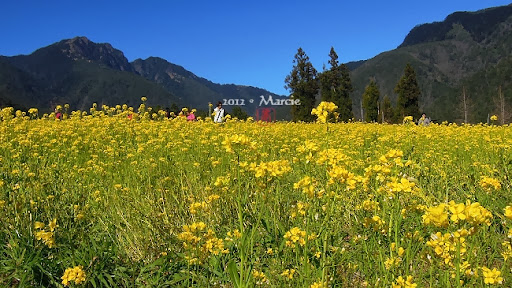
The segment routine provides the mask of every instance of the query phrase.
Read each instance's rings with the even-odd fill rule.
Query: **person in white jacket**
[[[219,101],[216,108],[214,110],[214,122],[217,123],[222,123],[223,121],[224,116],[225,112],[224,108],[222,108],[222,102]]]
[[[421,118],[418,121],[418,125],[421,126],[427,126],[429,125],[431,121],[430,118],[426,117],[426,115],[427,114],[423,113]]]

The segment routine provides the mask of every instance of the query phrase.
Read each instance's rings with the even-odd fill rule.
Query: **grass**
[[[504,210],[511,202],[510,182],[512,131],[508,126],[467,125],[432,125],[427,127],[352,123],[327,124],[277,123],[266,125],[251,122],[229,121],[221,125],[200,121],[129,119],[122,116],[102,116],[96,112],[96,116],[75,117],[57,122],[50,117],[25,121],[22,116],[0,122],[0,217],[0,286],[27,287],[61,287],[65,269],[81,265],[86,276],[85,281],[77,284],[72,280],[70,285],[80,287],[367,287],[412,287],[412,282],[419,287],[482,287],[493,280],[506,286],[512,283],[509,230],[512,226]],[[447,237],[440,247],[443,251],[436,250],[437,231]],[[54,247],[36,236],[42,231],[46,232]],[[452,212],[457,203],[464,203],[460,214]],[[431,210],[444,202],[445,207],[436,215]],[[425,220],[430,217],[440,221],[438,226]],[[50,222],[55,219],[58,226],[51,231]],[[44,223],[43,228],[36,228],[38,222]],[[464,220],[453,217],[463,214]]]

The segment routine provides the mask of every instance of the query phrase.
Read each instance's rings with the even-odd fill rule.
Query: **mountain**
[[[1,58],[0,75],[12,75],[8,77],[0,76],[0,101],[24,108],[36,107],[43,111],[48,111],[57,104],[69,103],[72,109],[88,109],[94,103],[112,105],[125,103],[134,106],[140,104],[140,97],[144,95],[150,96],[150,103],[167,105],[180,102],[177,97],[162,87],[134,73],[130,63],[126,59],[121,51],[112,48],[111,44],[95,44],[83,36],[68,40],[64,40],[49,46],[37,50],[31,54]]]
[[[10,64],[5,57],[0,57],[0,95],[6,95],[0,98],[0,107],[11,106],[17,109],[21,109],[26,110],[24,105],[20,103],[35,103],[36,106],[39,100],[37,95],[42,94],[38,87],[38,83],[29,75],[23,71]]]
[[[174,104],[206,110],[208,101],[213,103],[225,99],[241,99],[246,105],[242,107],[252,115],[259,106],[260,96],[282,97],[259,88],[232,84],[220,85],[200,77],[180,66],[156,57],[136,60],[130,63],[121,51],[114,48],[109,43],[95,43],[84,37],[75,37],[39,49],[31,54],[9,57],[0,57],[0,105],[21,108],[36,107],[45,112],[58,104],[69,103],[73,109],[87,109],[93,103],[112,105],[124,103],[137,107],[141,96],[147,96],[149,105],[168,107]],[[419,25],[413,28],[397,48],[380,54],[371,59],[347,63],[350,70],[354,90],[351,94],[355,116],[360,119],[361,97],[371,78],[378,84],[382,97],[387,95],[396,103],[394,88],[402,75],[405,65],[409,62],[415,69],[422,94],[420,98],[420,109],[435,120],[461,121],[463,114],[461,106],[461,94],[465,89],[469,104],[468,109],[470,122],[485,122],[490,114],[498,114],[497,101],[498,91],[502,91],[508,109],[512,102],[512,16],[512,5],[490,8],[474,12],[456,12],[447,16],[444,21]],[[289,111],[281,108],[283,115],[287,115]]]
[[[132,66],[135,72],[149,80],[157,83],[169,91],[178,96],[189,106],[207,109],[208,103],[215,103],[224,99],[244,99],[244,109],[251,114],[256,108],[261,95],[267,97],[270,95],[274,98],[283,97],[262,89],[250,86],[246,86],[230,84],[216,84],[204,78],[199,77],[181,66],[170,63],[164,59],[156,57],[150,57],[144,60],[138,59],[132,62]],[[251,98],[256,102],[250,103]]]
[[[138,59],[130,63],[121,51],[114,48],[109,43],[95,43],[84,37],[70,38],[39,49],[31,54],[10,57],[0,56],[0,106],[16,106],[21,109],[36,107],[43,111],[48,111],[57,104],[69,103],[72,109],[88,109],[94,103],[110,105],[127,104],[136,108],[140,102],[141,96],[148,96],[148,105],[157,105],[161,107],[169,107],[175,104],[179,106],[195,107],[207,111],[209,102],[214,102],[224,99],[243,99],[249,105],[244,107],[251,115],[257,105],[249,103],[249,99],[259,99],[260,95],[280,97],[263,89],[249,86],[217,84],[196,75],[182,67],[168,62],[162,58],[152,57],[144,60]]]
[[[357,61],[353,61],[345,63],[345,64],[350,71],[352,71],[356,69],[362,65],[367,61],[365,60],[361,60]]]
[[[444,21],[427,24],[419,25],[413,28],[406,37],[403,42],[399,47],[411,46],[417,44],[432,42],[442,41],[450,38],[449,34],[453,27],[453,25],[462,25],[469,34],[475,41],[480,42],[491,36],[498,27],[510,17],[510,12],[512,5],[504,6],[503,7],[486,9],[472,13],[470,12],[456,12],[446,17]]]
[[[512,79],[504,71],[508,71],[512,49],[512,5],[486,9],[474,12],[456,12],[446,17],[444,21],[420,25],[413,28],[405,38],[403,42],[397,49],[382,53],[356,67],[351,73],[354,89],[352,95],[356,116],[360,117],[359,107],[364,88],[373,77],[378,84],[382,96],[387,95],[395,102],[397,97],[393,91],[401,76],[406,63],[410,63],[415,69],[422,94],[420,98],[420,109],[436,120],[461,121],[462,113],[460,102],[463,86],[472,104],[469,114],[471,122],[486,122],[488,114],[497,113],[493,100],[497,95],[498,87],[501,86],[506,99],[510,102],[512,98]]]

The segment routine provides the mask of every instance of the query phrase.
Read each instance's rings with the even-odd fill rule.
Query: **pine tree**
[[[353,117],[352,106],[352,101],[350,97],[350,92],[352,92],[352,87],[348,67],[344,64],[339,64],[337,54],[332,46],[329,55],[330,59],[328,62],[330,65],[330,69],[323,71],[320,76],[320,84],[322,99],[322,101],[334,102],[338,107],[339,119],[342,121],[347,121]]]
[[[290,90],[292,99],[300,99],[300,105],[294,105],[291,110],[293,121],[305,121],[309,122],[314,120],[314,117],[311,112],[315,105],[315,97],[318,92],[318,82],[316,78],[317,72],[311,63],[308,56],[305,53],[302,48],[299,48],[293,60],[294,66],[290,74],[285,79],[285,88]]]
[[[336,89],[339,85],[340,80],[336,77],[335,72],[339,65],[338,61],[338,57],[336,53],[331,46],[331,50],[329,54],[330,59],[328,62],[331,67],[329,70],[326,70],[324,64],[324,71],[319,75],[320,83],[321,95],[322,101],[333,102],[334,100]]]
[[[383,118],[383,123],[385,122],[389,123],[393,122],[394,114],[393,108],[389,97],[386,95],[385,95],[382,102],[381,108],[382,120]]]
[[[412,116],[416,118],[419,117],[419,97],[421,93],[417,81],[415,72],[412,66],[408,63],[404,70],[404,74],[399,81],[394,90],[398,94],[397,107],[402,118],[406,116]]]
[[[365,89],[363,96],[363,102],[362,104],[365,111],[365,122],[373,122],[378,120],[379,109],[378,105],[378,101],[380,97],[380,93],[376,82],[372,79]]]
[[[176,103],[172,103],[170,107],[170,111],[173,112],[177,115],[179,113],[180,109]]]
[[[241,120],[246,120],[248,117],[248,115],[246,111],[240,107],[238,106],[234,106],[236,107],[233,107],[231,115]]]

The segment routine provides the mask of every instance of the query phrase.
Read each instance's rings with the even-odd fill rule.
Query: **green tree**
[[[335,103],[338,107],[337,111],[339,114],[339,119],[342,121],[347,121],[351,118],[353,118],[352,106],[352,102],[350,95],[353,89],[350,78],[348,67],[344,64],[339,65],[338,56],[333,47],[332,46],[329,54],[330,60],[327,62],[331,65],[329,70],[324,70],[319,77],[320,79],[320,84],[322,101],[327,101]]]
[[[378,101],[380,97],[380,92],[376,83],[373,78],[368,85],[367,85],[363,94],[363,102],[362,104],[365,111],[365,122],[373,122],[378,120],[379,111],[378,106]]]
[[[292,99],[300,99],[300,105],[293,105],[291,109],[293,121],[305,121],[309,122],[314,120],[315,117],[310,114],[315,105],[315,97],[318,92],[318,82],[316,78],[317,72],[311,63],[308,56],[305,53],[302,48],[299,48],[293,60],[294,65],[292,71],[285,79],[285,88],[290,90]]]
[[[386,94],[381,102],[380,111],[381,115],[381,119],[383,122],[391,123],[393,122],[394,114],[394,113],[390,98],[389,98]]]
[[[206,119],[208,116],[208,111],[199,109],[199,110],[196,111],[195,115],[198,119],[200,117],[202,119]]]
[[[240,107],[238,106],[234,106],[236,107],[233,107],[231,115],[233,117],[235,117],[241,120],[245,120],[249,117],[248,116],[247,112]]]
[[[172,103],[170,107],[170,111],[175,113],[176,115],[181,111],[177,104],[176,103]]]
[[[419,97],[421,93],[419,87],[416,77],[416,73],[411,65],[408,63],[404,70],[404,74],[399,81],[396,86],[394,90],[398,95],[397,108],[401,117],[410,116],[417,118],[419,117]]]

